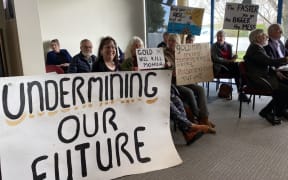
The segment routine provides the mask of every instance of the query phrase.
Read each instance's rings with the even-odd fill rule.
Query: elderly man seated
[[[280,116],[283,116],[284,111],[287,106],[288,100],[288,85],[284,83],[279,80],[275,71],[275,68],[288,63],[288,56],[280,58],[273,58],[267,55],[265,51],[264,47],[268,42],[268,37],[261,28],[256,30],[252,31],[249,36],[250,44],[248,48],[244,57],[247,73],[248,82],[249,86],[255,87],[256,88],[260,88],[264,90],[268,88],[267,85],[261,78],[266,80],[266,82],[269,82],[272,88],[273,92],[273,97],[266,107],[265,107],[260,111],[259,115],[269,121],[273,125],[281,123],[281,119],[277,118]]]

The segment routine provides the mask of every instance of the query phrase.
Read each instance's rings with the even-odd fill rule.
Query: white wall
[[[43,42],[56,38],[60,40],[61,47],[68,49],[72,56],[79,53],[79,43],[82,39],[87,38],[91,40],[94,46],[94,54],[97,54],[98,45],[101,37],[108,35],[113,37],[121,48],[124,51],[130,38],[135,35],[139,36],[144,40],[145,36],[144,9],[144,5],[143,0],[38,0],[40,21]]]
[[[16,17],[16,23],[18,35],[19,44],[21,60],[22,60],[22,65],[23,75],[41,74],[45,72],[44,60],[41,35],[39,19],[37,1],[35,0],[14,0],[15,13]],[[9,49],[12,53],[18,51],[17,45],[14,45],[15,49]],[[12,66],[13,68],[13,63]]]

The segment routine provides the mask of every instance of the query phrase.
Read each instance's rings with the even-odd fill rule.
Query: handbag
[[[218,96],[219,98],[232,99],[232,92],[233,90],[232,85],[224,83],[222,84],[221,84],[218,92]]]

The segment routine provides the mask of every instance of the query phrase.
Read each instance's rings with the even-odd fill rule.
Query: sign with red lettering
[[[259,7],[259,5],[247,4],[230,3],[226,3],[225,13],[223,29],[229,29],[246,30],[250,31],[255,29],[256,28],[257,18]]]
[[[169,116],[171,71],[166,70],[154,71],[76,74],[32,76],[1,78],[0,85],[0,96],[1,100],[0,111],[0,180],[14,180],[71,179],[80,180],[111,179],[127,175],[147,172],[175,166],[182,162],[174,146],[170,132]]]

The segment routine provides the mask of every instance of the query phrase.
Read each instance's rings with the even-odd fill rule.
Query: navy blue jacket
[[[72,59],[71,55],[69,53],[66,49],[61,49],[59,53],[57,53],[53,51],[51,51],[47,53],[47,57],[46,64],[49,65],[59,65],[65,63],[70,63]]]
[[[268,41],[268,45],[266,46],[264,46],[264,48],[268,56],[272,57],[270,58],[274,58],[276,59],[280,58],[277,50],[275,46],[274,45],[273,41],[270,38]],[[278,42],[280,45],[281,52],[283,53],[284,57],[288,56],[288,50],[286,49],[285,48],[284,43],[283,45],[282,41],[278,40]]]
[[[84,73],[91,72],[92,68],[92,64],[96,61],[96,56],[94,55],[91,56],[91,60],[87,61],[84,57],[81,52],[80,53],[74,56],[70,64],[68,69],[68,73]]]

